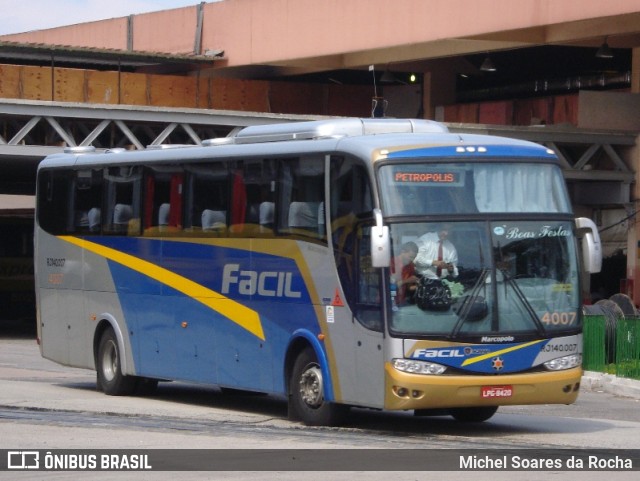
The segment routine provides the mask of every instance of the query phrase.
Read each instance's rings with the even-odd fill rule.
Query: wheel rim
[[[317,408],[321,406],[323,401],[323,380],[320,368],[316,365],[312,365],[305,370],[301,376],[299,386],[299,390],[301,397],[305,404],[312,408]]]
[[[103,375],[106,381],[111,381],[115,378],[118,368],[118,364],[117,349],[115,344],[112,340],[106,343],[102,358],[102,369]]]

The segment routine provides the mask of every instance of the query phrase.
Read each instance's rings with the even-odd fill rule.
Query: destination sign
[[[397,183],[416,183],[439,184],[459,184],[461,180],[460,172],[448,171],[417,172],[405,171],[396,171],[394,175],[394,181]]]

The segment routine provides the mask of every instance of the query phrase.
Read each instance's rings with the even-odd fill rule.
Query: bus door
[[[363,227],[349,221],[339,229],[334,225],[334,253],[342,291],[341,305],[334,308],[335,316],[335,324],[329,324],[339,368],[343,402],[370,406],[383,406],[384,393],[383,308],[381,282],[381,269],[371,267],[370,244],[370,226]]]
[[[336,336],[332,327],[332,337],[340,339],[340,349],[336,349],[336,356],[343,356],[345,361],[338,364],[347,367],[341,370],[340,381],[345,402],[370,406],[382,406],[384,395],[383,309],[381,283],[381,269],[372,268],[370,247],[371,215],[373,205],[372,192],[366,167],[357,159],[347,157],[333,156],[331,160],[330,181],[327,190],[330,200],[331,241],[338,275],[344,298],[344,307],[336,308],[336,325],[339,312],[348,317],[343,321],[345,326]]]
[[[357,389],[358,399],[362,400],[366,405],[381,406],[384,402],[384,361],[385,357],[384,346],[384,308],[385,304],[382,286],[382,275],[383,269],[373,268],[371,261],[371,227],[360,225],[357,231],[357,256],[355,260],[355,278],[357,287],[353,313],[354,319],[355,362],[357,373]]]

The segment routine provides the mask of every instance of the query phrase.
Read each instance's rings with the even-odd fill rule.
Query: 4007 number
[[[575,324],[577,317],[577,312],[547,312],[541,317],[541,322],[547,325],[562,326],[569,326]]]

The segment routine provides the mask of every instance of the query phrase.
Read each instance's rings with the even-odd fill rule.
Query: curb
[[[590,371],[584,371],[581,383],[581,388],[585,390],[596,392],[605,392],[620,396],[640,399],[640,381],[634,379],[622,378],[609,374]]]

